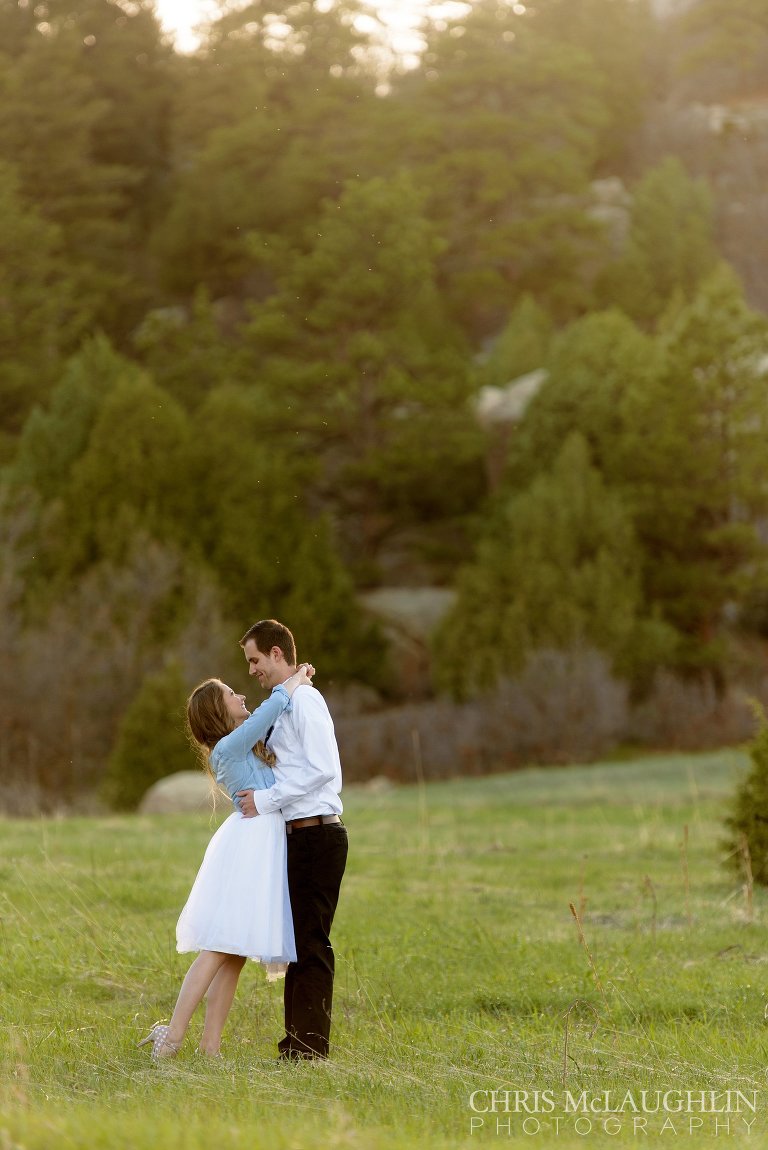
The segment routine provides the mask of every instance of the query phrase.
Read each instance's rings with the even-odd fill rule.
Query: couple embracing
[[[280,1057],[287,1060],[327,1058],[328,1052],[335,961],[329,937],[347,857],[347,832],[340,818],[341,769],[333,724],[323,697],[310,683],[315,668],[305,663],[297,667],[294,638],[288,628],[273,619],[255,623],[240,640],[250,671],[272,694],[250,715],[243,698],[218,679],[206,680],[193,691],[186,706],[189,728],[219,786],[228,792],[237,809],[214,834],[176,928],[178,952],[200,951],[184,979],[170,1023],[156,1026],[139,1045],[150,1044],[154,1060],[177,1055],[196,1006],[206,997],[205,1021],[199,1051],[218,1057],[221,1036],[246,958],[261,961],[270,979],[284,975],[285,1035],[278,1044]]]

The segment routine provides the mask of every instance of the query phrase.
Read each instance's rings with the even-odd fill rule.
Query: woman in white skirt
[[[240,973],[247,957],[257,960],[266,966],[269,977],[278,977],[296,957],[292,917],[287,885],[285,826],[280,812],[248,820],[236,809],[212,837],[176,928],[178,952],[199,951],[184,979],[169,1025],[157,1024],[139,1046],[151,1043],[153,1060],[177,1055],[196,1007],[207,994],[204,1028],[199,1050],[205,1054],[218,1057],[223,1028],[232,1004]],[[271,696],[250,715],[243,697],[217,679],[206,680],[193,691],[187,703],[187,720],[191,731],[217,784],[228,793],[237,807],[237,790],[269,788],[275,780],[263,744],[279,715],[290,706],[290,698],[297,686],[310,683],[315,668],[304,663],[285,683],[274,688]]]

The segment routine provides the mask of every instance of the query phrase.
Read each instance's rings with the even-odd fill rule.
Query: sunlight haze
[[[398,55],[407,58],[419,49],[420,39],[415,30],[428,7],[437,19],[454,16],[466,8],[466,4],[452,0],[440,3],[431,3],[427,0],[362,0],[365,4],[385,27],[387,36],[393,49]],[[175,43],[180,51],[194,51],[199,41],[194,29],[198,23],[215,15],[218,9],[217,0],[156,0],[156,8],[163,27],[174,36]],[[362,25],[362,31],[373,31],[373,25],[369,28]]]

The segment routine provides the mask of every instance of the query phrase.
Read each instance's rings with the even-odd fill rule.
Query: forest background
[[[181,717],[186,690],[211,673],[251,692],[237,639],[255,618],[274,615],[292,627],[334,709],[348,777],[422,778],[592,757],[618,745],[697,747],[733,742],[751,731],[750,698],[768,699],[768,582],[768,2],[761,0],[652,4],[643,0],[476,0],[425,20],[418,67],[389,60],[354,3],[272,0],[222,9],[193,54],[176,52],[146,0],[0,0],[0,761],[6,810],[21,812],[104,799],[130,807],[152,779],[192,764]]]

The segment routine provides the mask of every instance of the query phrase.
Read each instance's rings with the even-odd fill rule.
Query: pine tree
[[[423,209],[423,197],[408,176],[348,183],[339,202],[327,202],[308,251],[296,251],[279,273],[277,293],[257,310],[246,333],[248,360],[244,368],[279,397],[297,435],[297,445],[319,465],[315,490],[340,508],[343,546],[369,557],[396,517],[400,523],[465,514],[482,491],[481,437],[469,407],[472,383],[467,352],[460,334],[449,323],[438,291],[436,263],[440,242]]]
[[[575,431],[563,446],[550,472],[540,474],[527,490],[504,500],[486,526],[474,559],[458,576],[458,601],[435,635],[436,675],[439,686],[460,697],[491,687],[522,669],[529,653],[540,648],[568,650],[583,646],[594,647],[611,657],[616,671],[629,677],[639,676],[667,654],[673,635],[643,618],[637,543],[629,514],[620,497],[606,485],[591,463],[584,438]]]
[[[589,290],[584,270],[602,243],[599,228],[585,210],[592,170],[600,151],[600,137],[608,121],[603,79],[588,52],[538,31],[535,18],[519,10],[524,6],[477,0],[450,24],[434,22],[428,33],[423,69],[396,85],[408,99],[412,130],[403,143],[420,183],[429,194],[429,213],[446,244],[438,262],[446,300],[456,324],[476,338],[497,330],[522,293],[529,292],[558,320],[582,310]]]
[[[60,576],[76,574],[105,558],[119,563],[128,552],[139,529],[159,540],[175,540],[184,545],[196,516],[189,481],[190,451],[190,428],[185,411],[166,393],[140,374],[128,374],[114,386],[101,405],[84,451],[73,464],[69,481],[61,486],[60,505],[58,572]]]
[[[512,441],[508,465],[508,482],[515,487],[527,486],[539,472],[550,467],[573,429],[577,428],[587,441],[593,462],[612,487],[621,488],[625,482],[623,453],[630,418],[627,413],[629,399],[635,392],[644,393],[661,372],[662,356],[656,343],[619,310],[592,313],[574,322],[553,339],[545,364],[549,376],[529,405]]]
[[[47,403],[34,409],[23,427],[10,477],[14,485],[34,488],[47,503],[63,493],[71,467],[85,451],[102,404],[119,381],[139,378],[140,372],[136,365],[117,353],[104,335],[96,335],[84,343],[78,352],[67,361],[60,378],[52,390]]]
[[[178,307],[159,309],[149,312],[134,335],[133,342],[143,364],[155,382],[188,410],[195,408],[203,401],[206,395],[218,386],[232,381],[235,376],[232,344],[224,336],[214,308],[205,289],[200,288],[189,308]]]
[[[171,662],[163,669],[146,677],[121,721],[114,748],[109,758],[102,789],[105,799],[116,809],[127,810],[136,809],[145,791],[155,782],[175,772],[194,769],[195,757],[185,730],[184,705],[188,690],[178,663]]]
[[[0,157],[0,448],[5,437],[17,436],[31,408],[47,396],[77,324],[73,323],[73,310],[69,300],[71,286],[62,254],[61,230],[23,200],[18,170]]]
[[[626,249],[620,259],[606,269],[597,285],[598,296],[613,306],[617,306],[638,321],[650,326],[660,317],[676,294],[690,300],[704,279],[716,267],[718,256],[714,236],[714,217],[712,199],[706,184],[701,180],[691,178],[677,158],[669,157],[656,167],[646,172],[635,189]]]
[[[281,607],[281,614],[301,645],[300,659],[315,662],[318,686],[335,681],[358,680],[374,686],[384,687],[385,642],[377,626],[365,617],[355,598],[353,583],[335,551],[328,519],[319,519],[306,526],[291,562],[291,588]]]
[[[698,0],[695,4],[685,7],[677,21],[680,44],[678,51],[679,65],[689,98],[701,100],[706,103],[725,102],[730,98],[761,91],[764,83],[765,65],[768,54],[768,10],[763,0]]]
[[[754,881],[768,887],[768,722],[761,709],[759,719],[759,730],[750,747],[751,768],[738,785],[731,804],[731,812],[724,822],[729,832],[725,845],[728,852],[727,861],[730,868],[744,873],[747,852]]]
[[[229,8],[209,29],[205,53],[179,67],[181,86],[175,117],[174,152],[179,159],[168,215],[156,232],[154,247],[159,259],[161,279],[175,293],[188,297],[203,285],[214,299],[226,295],[261,299],[270,281],[250,249],[249,236],[258,235],[261,245],[302,246],[306,227],[317,218],[324,199],[337,199],[344,181],[354,175],[364,177],[380,167],[377,127],[382,102],[374,94],[375,78],[356,51],[365,39],[353,22],[355,3],[305,4],[278,0]],[[273,35],[278,23],[282,37]]]
[[[11,61],[0,54],[0,160],[13,161],[18,173],[21,194],[47,222],[57,224],[61,248],[67,259],[71,297],[77,308],[75,317],[81,331],[100,323],[115,324],[117,312],[125,309],[132,279],[125,268],[131,239],[125,220],[128,191],[134,179],[128,166],[102,162],[95,154],[94,134],[107,110],[81,66],[82,43],[69,34],[55,35],[35,35],[18,58]]]
[[[506,324],[494,342],[479,372],[480,381],[487,386],[502,387],[523,375],[543,367],[547,360],[553,333],[553,323],[548,314],[530,295],[525,295],[513,310]]]
[[[747,306],[741,286],[730,269],[721,266],[705,281],[690,303],[670,315],[658,337],[663,369],[649,376],[645,388],[634,388],[625,401],[622,471],[643,553],[644,596],[649,610],[654,609],[685,638],[679,654],[688,669],[717,668],[723,661],[722,637],[726,604],[737,599],[745,577],[766,556],[760,536],[760,522],[768,510],[768,495],[764,480],[764,448],[768,426],[765,408],[765,381],[761,364],[768,341],[767,321]]]

